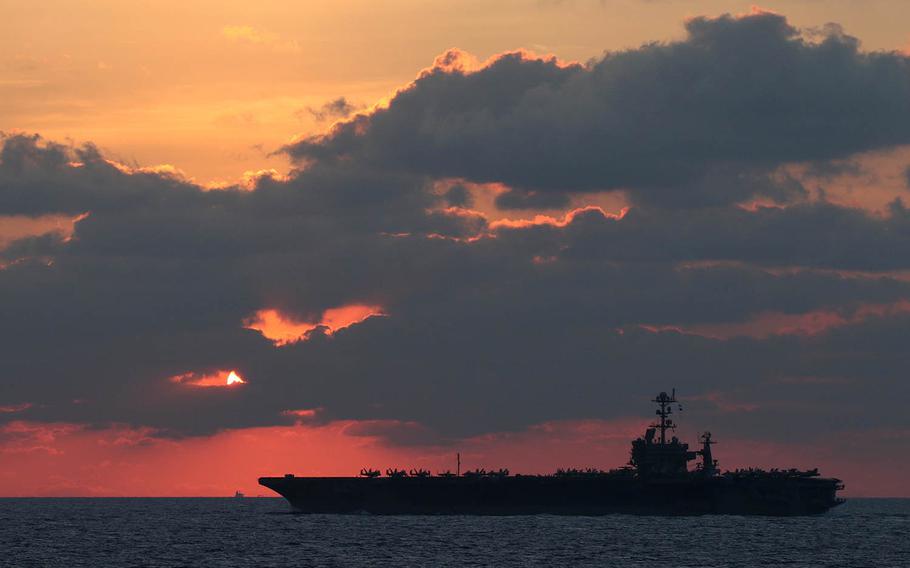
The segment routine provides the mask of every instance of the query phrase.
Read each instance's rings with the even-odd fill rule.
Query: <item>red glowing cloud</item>
[[[352,304],[326,310],[318,322],[306,322],[297,320],[290,316],[275,309],[264,309],[257,311],[253,317],[245,319],[243,323],[246,328],[258,331],[265,337],[269,339],[277,346],[285,345],[306,339],[307,334],[318,327],[323,327],[330,334],[363,321],[370,317],[385,315],[381,307],[372,305],[358,304]]]
[[[235,370],[220,370],[210,374],[188,373],[173,376],[169,378],[170,381],[177,384],[198,387],[230,387],[247,383]]]
[[[600,214],[605,218],[611,218],[615,220],[621,220],[628,212],[628,207],[623,207],[618,214],[609,213],[599,206],[594,205],[590,205],[567,211],[564,216],[560,219],[547,215],[537,215],[532,219],[502,219],[495,221],[490,224],[490,228],[494,230],[502,228],[519,229],[543,225],[561,228],[571,224],[577,215],[589,212],[596,212]]]
[[[20,403],[22,404],[0,406],[0,413],[14,413],[23,411],[28,409],[32,407],[32,403]]]
[[[863,304],[848,314],[832,310],[818,310],[801,314],[789,314],[777,312],[766,312],[758,314],[744,322],[701,324],[688,326],[670,325],[640,325],[644,329],[654,332],[670,331],[718,339],[727,339],[735,337],[747,337],[762,339],[776,335],[793,335],[812,336],[824,333],[833,328],[859,324],[869,319],[879,317],[892,317],[899,314],[910,312],[910,301],[903,300],[888,304]]]

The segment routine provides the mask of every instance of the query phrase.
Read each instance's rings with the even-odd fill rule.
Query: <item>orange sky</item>
[[[509,0],[504,2],[391,0],[380,3],[358,0],[341,2],[265,0],[253,3],[244,0],[125,2],[115,0],[22,2],[3,0],[0,42],[0,130],[38,132],[52,140],[93,141],[123,163],[172,164],[201,184],[238,181],[246,170],[287,169],[284,158],[268,154],[295,136],[324,130],[332,120],[318,121],[308,110],[343,95],[356,106],[372,106],[410,80],[447,48],[459,47],[483,60],[496,53],[521,48],[579,61],[660,38],[668,40],[682,36],[681,22],[688,16],[748,12],[755,0],[703,0],[698,2],[627,0]],[[758,4],[767,9],[783,12],[796,26],[815,26],[828,21],[839,22],[870,49],[894,49],[910,46],[910,34],[897,14],[906,8],[904,0],[769,0]]]

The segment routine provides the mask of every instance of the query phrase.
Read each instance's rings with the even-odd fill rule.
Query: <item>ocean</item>
[[[795,518],[717,516],[663,518],[616,515],[601,517],[518,516],[514,517],[455,517],[303,515],[291,514],[283,498],[126,498],[122,499],[38,498],[34,499],[0,499],[0,566],[30,567],[129,566],[195,567],[299,566],[330,567],[478,566],[755,567],[910,567],[910,499],[854,499],[822,516]]]

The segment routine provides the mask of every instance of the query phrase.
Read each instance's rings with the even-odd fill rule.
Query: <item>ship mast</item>
[[[652,402],[656,403],[660,406],[656,413],[660,418],[659,422],[651,425],[650,427],[659,428],[660,434],[660,445],[666,445],[666,429],[676,429],[676,426],[670,418],[672,411],[672,404],[676,403],[674,388],[670,396],[665,392],[661,392]]]

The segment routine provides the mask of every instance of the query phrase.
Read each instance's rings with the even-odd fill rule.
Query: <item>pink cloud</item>
[[[645,324],[638,326],[654,333],[668,331],[719,339],[729,339],[735,337],[748,337],[761,339],[776,335],[793,335],[812,336],[821,334],[835,328],[858,324],[873,318],[891,317],[901,314],[910,313],[910,301],[902,300],[886,304],[863,304],[851,311],[817,310],[800,314],[789,314],[778,312],[766,312],[758,314],[744,322],[717,323],[689,325],[653,325]]]

